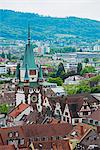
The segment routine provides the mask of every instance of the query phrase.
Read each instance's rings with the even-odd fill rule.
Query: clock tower
[[[41,106],[43,99],[44,96],[43,95],[44,92],[43,91],[42,82],[43,84],[43,75],[41,65],[37,65],[35,62],[34,54],[32,45],[30,39],[30,27],[28,27],[28,43],[26,45],[24,54],[24,58],[21,66],[17,65],[16,71],[15,88],[16,104],[17,105],[18,105],[23,102],[23,103],[34,104],[32,105],[36,104],[37,105],[37,109],[41,112]]]

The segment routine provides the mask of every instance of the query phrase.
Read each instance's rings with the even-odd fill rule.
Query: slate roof
[[[88,116],[88,118],[92,118],[90,119],[100,121],[100,106],[98,109],[93,112],[92,113],[92,114]]]
[[[99,148],[95,150],[100,150],[98,149],[100,149],[100,133],[99,135],[96,129],[93,129],[88,132],[87,133],[82,139],[79,144],[85,147],[86,150],[89,146],[90,145],[97,145],[98,147]],[[96,149],[94,148],[93,150],[94,150]]]

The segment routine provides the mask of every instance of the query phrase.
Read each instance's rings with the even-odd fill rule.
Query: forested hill
[[[60,18],[49,17],[41,16],[37,14],[31,13],[26,13],[16,12],[9,10],[0,10],[0,29],[1,27],[0,36],[2,37],[14,39],[26,39],[27,37],[27,25],[29,21],[31,25],[31,32],[32,38],[37,39],[52,39],[56,37],[62,36],[73,37],[78,37],[86,39],[100,39],[100,21],[98,21],[87,19],[78,18],[74,17]]]

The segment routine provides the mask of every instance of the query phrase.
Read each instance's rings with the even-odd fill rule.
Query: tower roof
[[[25,52],[24,53],[24,57],[23,61],[22,68],[25,69],[25,65],[27,64],[27,69],[29,70],[33,69],[37,69],[37,65],[35,63],[34,54],[32,44],[30,42],[30,27],[28,27],[28,44],[26,44]]]
[[[26,68],[25,73],[24,80],[29,80],[28,72],[27,68],[27,64],[26,63],[26,67],[25,70]]]
[[[40,64],[39,72],[38,76],[39,80],[43,80],[43,74],[41,65]]]

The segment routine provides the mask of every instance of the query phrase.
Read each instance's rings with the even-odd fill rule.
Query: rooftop
[[[9,113],[9,116],[15,118],[22,112],[30,106],[27,104],[22,103],[20,104]]]

